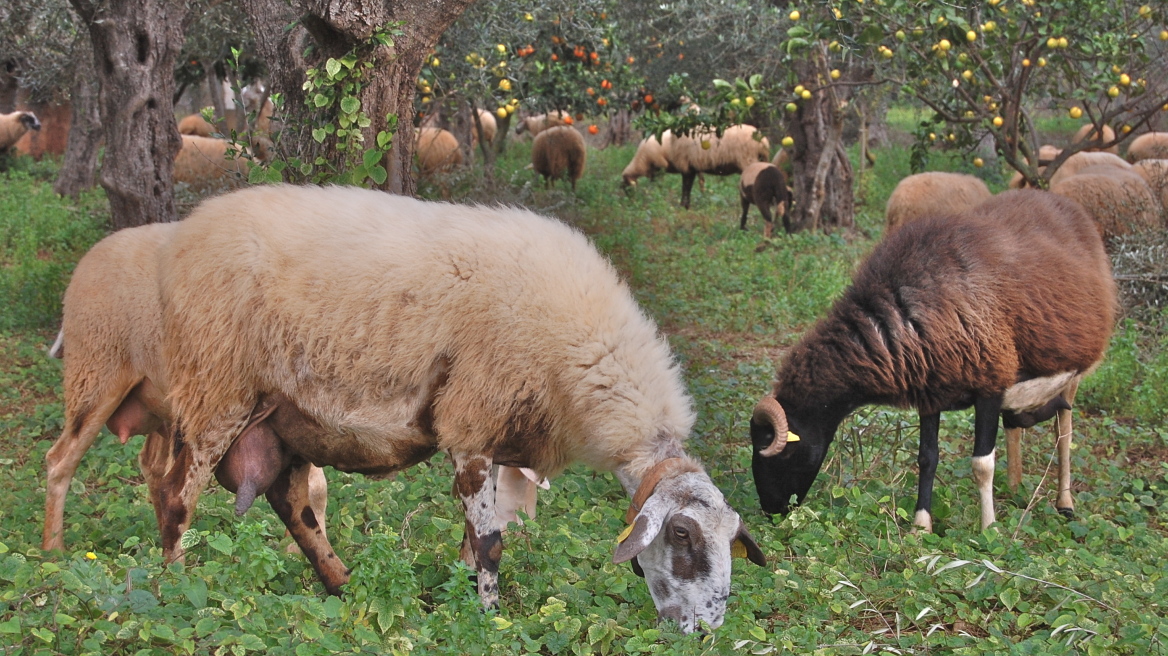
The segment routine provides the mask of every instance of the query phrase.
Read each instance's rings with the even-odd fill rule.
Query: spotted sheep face
[[[722,625],[730,590],[732,556],[742,556],[761,566],[765,564],[765,558],[735,511],[727,505],[722,495],[705,474],[687,473],[661,482],[636,517],[629,533],[620,540],[613,561],[618,563],[632,560],[633,569],[645,578],[660,618],[676,621],[683,632],[689,633],[699,629],[704,621],[712,630]]]

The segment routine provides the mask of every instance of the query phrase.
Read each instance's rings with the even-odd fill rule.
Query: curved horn
[[[757,404],[752,417],[753,421],[760,424],[770,424],[774,430],[774,437],[773,442],[758,453],[765,457],[771,457],[777,455],[784,449],[787,442],[788,425],[783,408],[773,396],[766,396]]]

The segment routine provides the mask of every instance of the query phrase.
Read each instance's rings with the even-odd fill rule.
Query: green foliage
[[[1164,6],[1111,1],[1052,2],[991,0],[964,4],[923,3],[917,0],[890,0],[868,3],[857,0],[835,0],[827,3],[797,3],[791,7],[803,10],[789,31],[785,49],[797,57],[812,49],[832,59],[831,66],[876,65],[878,76],[896,82],[905,96],[914,96],[936,113],[930,123],[942,123],[951,143],[968,150],[989,134],[1000,157],[1034,184],[1043,186],[1064,159],[1087,143],[1067,150],[1040,174],[1035,116],[1040,104],[1053,104],[1077,119],[1082,116],[1096,126],[1111,125],[1123,139],[1129,131],[1148,122],[1168,100],[1168,92],[1153,83],[1166,64]],[[811,89],[834,84],[821,74],[817,79],[799,81]],[[929,128],[916,132],[921,149],[927,148]]]
[[[96,192],[85,193],[76,201],[58,197],[47,182],[39,181],[24,168],[17,166],[0,177],[0,273],[0,330],[53,327],[60,315],[60,301],[73,266],[83,253],[102,236],[107,216],[103,196]]]
[[[190,533],[186,565],[163,566],[154,516],[134,458],[144,438],[123,445],[104,432],[78,468],[65,509],[66,554],[40,553],[44,453],[61,430],[60,363],[42,356],[50,332],[0,332],[0,625],[0,645],[7,654],[497,654],[612,654],[893,653],[1143,654],[1161,652],[1168,635],[1168,578],[1162,560],[1168,537],[1160,519],[1168,510],[1168,435],[1161,415],[1126,414],[1153,407],[1168,365],[1164,346],[1121,328],[1105,365],[1082,388],[1072,456],[1078,514],[1070,522],[1054,513],[1050,428],[1029,430],[1023,444],[1027,472],[1016,494],[998,477],[999,527],[981,532],[969,458],[972,413],[947,413],[942,420],[935,535],[911,533],[917,436],[915,415],[887,408],[864,408],[845,422],[805,506],[781,520],[760,515],[749,471],[748,411],[773,377],[775,362],[842,290],[853,266],[875,239],[802,234],[761,243],[757,221],[740,232],[734,180],[710,177],[689,211],[676,208],[677,177],[646,181],[626,196],[615,189],[633,146],[589,152],[589,172],[573,193],[544,189],[525,168],[531,147],[520,143],[504,156],[490,186],[469,176],[453,180],[458,199],[522,203],[579,226],[606,252],[673,344],[699,415],[689,449],[703,460],[768,557],[767,568],[736,560],[725,624],[709,636],[681,636],[669,625],[658,626],[648,589],[629,567],[609,562],[628,500],[613,476],[573,467],[540,494],[538,516],[505,534],[498,611],[482,612],[465,567],[456,562],[463,524],[461,504],[451,494],[451,466],[442,454],[383,482],[329,470],[328,535],[354,573],[343,599],[325,597],[304,557],[285,553],[282,524],[262,502],[237,519],[230,494],[215,486],[204,492]],[[880,166],[863,179],[859,225],[877,237],[887,193],[908,168],[908,149],[880,150]],[[57,212],[43,195],[25,208],[1,204],[0,225],[35,222],[34,214]],[[45,185],[17,177],[2,181],[8,190]],[[929,165],[952,166],[961,156],[940,152]],[[1146,367],[1142,386],[1124,367],[1135,361]],[[49,251],[54,259],[77,255],[66,249]]]

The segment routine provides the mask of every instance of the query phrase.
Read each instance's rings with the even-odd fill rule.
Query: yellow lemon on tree
[[[974,166],[980,168],[984,166],[984,161],[983,159],[979,157],[974,157],[973,162]]]
[[[1059,43],[1058,39],[1054,37],[1049,37],[1046,43],[1048,48],[1053,49],[1058,47]]]
[[[970,30],[966,34],[967,41],[971,42],[976,41],[977,37],[977,32]]]
[[[841,76],[841,72],[837,69],[833,69],[830,73],[830,77],[834,80],[838,80]]]
[[[962,76],[965,80],[970,80],[973,76],[973,72],[970,70],[967,70],[963,71]]]
[[[749,108],[753,106],[756,102],[753,96],[747,96],[744,100],[745,105]]]
[[[800,19],[801,15],[798,10],[790,11],[789,18],[791,21],[797,21]]]
[[[1131,82],[1131,78],[1127,73],[1119,75],[1119,84],[1124,86],[1128,86]]]
[[[496,116],[501,119],[505,118],[509,115],[506,107],[499,107],[496,111]]]
[[[950,42],[946,39],[941,39],[938,45],[940,50],[948,52],[952,47]]]
[[[804,89],[806,90],[803,90],[801,94],[800,94],[802,99],[807,100],[811,99],[812,95],[812,91]]]
[[[793,113],[797,111],[798,107],[795,103],[791,102],[785,105],[785,108],[788,113]]]
[[[1070,108],[1068,113],[1071,118],[1076,119],[1080,118],[1083,113],[1081,108],[1077,106]]]
[[[1107,90],[1107,95],[1112,98],[1116,98],[1120,93],[1119,87],[1113,86]]]
[[[992,122],[995,127],[1001,127],[1004,123],[1003,117],[997,116],[995,117],[994,117]]]
[[[794,139],[789,136],[785,136],[781,141],[781,145],[785,147],[790,147],[794,145]]]

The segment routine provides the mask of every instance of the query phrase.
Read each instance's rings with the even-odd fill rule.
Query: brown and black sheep
[[[585,167],[586,153],[585,143],[582,135],[572,127],[564,125],[549,128],[538,133],[534,140],[532,150],[532,163],[534,171],[542,176],[548,186],[554,186],[555,178],[564,177],[568,179],[574,192],[576,183],[582,176]]]
[[[1090,217],[1077,204],[1047,191],[1006,191],[961,216],[924,218],[906,225],[883,240],[857,270],[851,285],[823,319],[791,349],[779,368],[772,392],[759,403],[750,422],[754,477],[763,511],[786,514],[792,494],[802,502],[816,477],[841,421],[862,405],[877,404],[916,409],[920,416],[919,482],[915,524],[931,531],[931,499],[938,454],[940,412],[975,407],[973,471],[980,492],[982,528],[995,522],[992,489],[999,414],[1006,425],[1012,470],[1020,429],[1057,415],[1059,468],[1057,509],[1066,515],[1074,512],[1070,488],[1070,407],[1081,378],[1101,362],[1115,321],[1116,291],[1107,254]]]
[[[786,179],[782,171],[772,163],[764,162],[757,162],[749,165],[739,179],[739,194],[742,210],[740,221],[740,229],[745,230],[750,204],[757,206],[764,219],[764,238],[771,239],[774,229],[774,217],[773,212],[777,211],[782,219],[784,228],[789,231],[790,227],[787,217],[787,210],[790,200]]]

